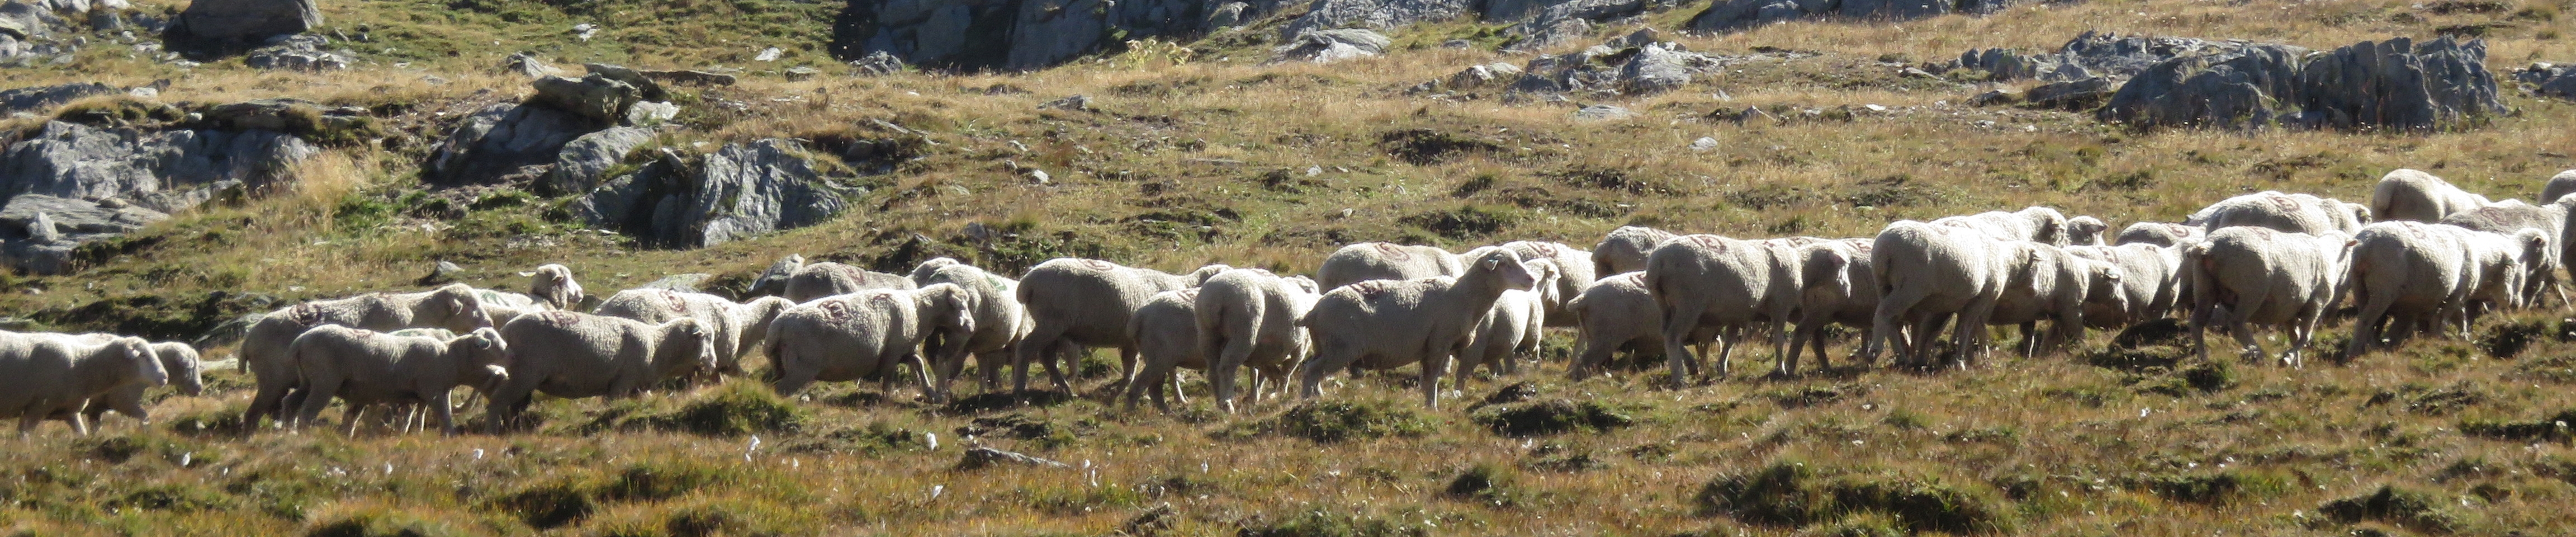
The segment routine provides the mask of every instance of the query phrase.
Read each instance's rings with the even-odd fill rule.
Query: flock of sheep
[[[2347,355],[2397,345],[2418,332],[2467,328],[2484,312],[2533,305],[2557,287],[2567,209],[2576,202],[2576,169],[2556,175],[2541,194],[2547,205],[2487,200],[2421,171],[2401,168],[2382,177],[2367,206],[2309,195],[2265,192],[2228,198],[2176,223],[2136,222],[2105,241],[2105,222],[2043,207],[1890,224],[1874,237],[1741,239],[1623,226],[1588,251],[1553,242],[1512,242],[1456,254],[1434,247],[1361,242],[1331,253],[1312,278],[1216,264],[1178,275],[1091,259],[1050,259],[1014,280],[945,257],[924,262],[907,277],[789,256],[755,281],[749,303],[693,292],[646,288],[621,291],[580,312],[587,299],[567,266],[539,266],[528,295],[455,285],[414,293],[381,293],[304,303],[268,313],[251,326],[236,356],[258,385],[244,421],[306,425],[335,398],[346,402],[349,424],[370,407],[394,409],[456,431],[450,392],[468,386],[488,398],[487,421],[496,432],[511,426],[537,391],[563,398],[630,397],[672,379],[743,374],[754,351],[770,358],[767,383],[784,395],[820,381],[894,380],[907,363],[928,397],[941,401],[971,356],[987,392],[1011,369],[1013,390],[1025,391],[1033,362],[1070,393],[1064,369],[1089,348],[1119,348],[1124,381],[1113,385],[1131,408],[1147,395],[1165,409],[1179,368],[1202,370],[1221,408],[1289,389],[1311,398],[1333,373],[1420,365],[1424,402],[1437,407],[1441,378],[1455,361],[1457,386],[1480,365],[1510,375],[1549,327],[1573,327],[1581,344],[1566,374],[1578,379],[1599,373],[1616,352],[1662,354],[1677,385],[1698,377],[1709,345],[1717,345],[1716,375],[1725,377],[1732,348],[1750,334],[1767,334],[1779,375],[1793,374],[1805,348],[1825,363],[1826,327],[1837,323],[1863,332],[1852,357],[1866,361],[1888,351],[1902,367],[1972,363],[1991,346],[1989,327],[2018,325],[2025,356],[2056,352],[2080,340],[2086,327],[2111,328],[2184,314],[2197,334],[2213,321],[2229,330],[2249,359],[2266,356],[2252,328],[2285,329],[2291,341],[2279,360],[2295,368],[2316,327],[2350,294],[2358,311]],[[202,362],[188,345],[100,334],[0,334],[0,410],[20,416],[22,434],[47,419],[67,420],[80,432],[110,409],[143,419],[142,389],[175,381],[194,396],[201,371],[235,364]],[[1943,357],[1937,338],[1952,332]]]

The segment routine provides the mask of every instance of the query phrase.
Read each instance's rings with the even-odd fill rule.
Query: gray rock
[[[0,2],[0,35],[4,35],[20,41],[30,40],[51,35],[53,27],[58,25],[58,19],[48,10],[38,5],[14,1]]]
[[[56,85],[16,88],[0,92],[0,117],[21,112],[41,113],[80,98],[114,93],[118,91],[116,87],[97,83],[68,83]]]
[[[1245,16],[1251,5],[1245,2],[1225,2],[1220,4],[1209,13],[1206,26],[1210,30],[1226,28],[1240,25],[1246,22]]]
[[[1637,53],[1624,64],[1620,75],[1623,89],[1630,95],[1645,95],[1676,89],[1691,82],[1694,72],[1712,67],[1715,62],[1702,55],[1674,50],[1668,47],[1657,44],[1637,48]]]
[[[883,52],[908,64],[951,70],[1022,70],[1046,67],[1100,50],[1101,45],[1116,43],[1118,33],[1130,40],[1154,37],[1184,42],[1210,31],[1227,18],[1238,23],[1253,21],[1292,2],[1288,0],[1246,0],[1235,2],[1217,0],[855,0],[847,3],[838,20],[853,21],[837,26],[830,47],[835,57],[848,61]]]
[[[1307,13],[1292,20],[1280,29],[1280,38],[1292,40],[1313,32],[1347,28],[1391,29],[1419,22],[1449,20],[1477,12],[1478,0],[1316,0]]]
[[[615,178],[575,203],[574,211],[595,226],[613,229],[657,246],[702,247],[819,223],[847,209],[844,189],[830,183],[802,156],[806,151],[795,141],[782,139],[765,139],[745,144],[729,144],[693,166],[668,150],[638,172]]]
[[[2536,95],[2567,100],[2576,100],[2576,67],[2564,66],[2557,66],[2547,63],[2537,63],[2529,67],[2514,72],[2514,78],[2525,83],[2531,84]]]
[[[2492,74],[2484,68],[2485,46],[2482,40],[2463,42],[2445,36],[2418,44],[2407,38],[2355,44],[2314,57],[2299,73],[2296,94],[2304,118],[2316,125],[2345,129],[2374,127],[2422,130],[2462,126],[2487,115],[2505,112]]]
[[[541,104],[588,118],[604,125],[622,122],[629,107],[642,98],[637,87],[594,71],[581,79],[556,76],[540,78],[534,81],[535,94],[529,101],[535,104]]]
[[[654,140],[651,131],[639,128],[619,126],[584,134],[565,144],[557,154],[555,165],[541,184],[543,191],[554,195],[589,192],[598,185],[604,172],[620,163],[632,150]]]
[[[543,62],[531,53],[515,53],[506,60],[503,66],[504,70],[517,73],[530,78],[537,78],[560,75],[562,71]]]
[[[2271,123],[2278,113],[2275,102],[2294,100],[2299,70],[2299,50],[2283,47],[2249,47],[2235,53],[2184,57],[2155,64],[2122,85],[2098,114],[2099,119],[2145,127],[2206,125],[2230,128]]]
[[[703,70],[646,70],[637,72],[651,81],[683,85],[708,86],[730,86],[736,84],[739,78],[735,74]]]
[[[433,265],[431,272],[415,282],[419,285],[440,285],[455,282],[462,273],[464,269],[460,266],[450,261],[440,260]]]
[[[96,202],[38,194],[24,194],[13,197],[0,211],[0,263],[20,272],[36,274],[60,274],[72,268],[73,254],[80,245],[118,236],[168,218],[167,214],[129,205],[109,209]]]
[[[1637,114],[1623,107],[1601,104],[1586,106],[1575,112],[1574,117],[1579,120],[1592,121],[1602,121],[1634,118]]]
[[[1967,103],[1971,106],[1994,106],[2014,104],[2022,101],[2023,95],[2019,92],[2008,89],[1998,89],[1979,94],[1970,98]]]
[[[553,164],[565,143],[604,127],[595,120],[550,106],[497,104],[466,118],[435,149],[424,171],[429,183],[444,186],[492,183],[506,175],[530,173],[525,168]]]
[[[1691,151],[1702,152],[1717,149],[1721,143],[1713,137],[1700,137],[1692,142],[1688,147]]]
[[[2079,80],[2051,82],[2030,88],[2020,96],[2021,101],[2032,106],[2074,111],[2089,110],[2099,106],[2122,87],[2110,79],[2097,77]]]
[[[651,77],[647,73],[612,64],[586,63],[585,68],[590,74],[619,82],[632,87],[637,91],[639,99],[651,101],[666,101],[670,100],[667,92]],[[729,75],[727,84],[731,84]]]
[[[805,258],[799,254],[788,254],[764,270],[753,282],[747,291],[750,296],[771,296],[783,294],[784,286],[789,278],[805,264]]]
[[[820,74],[821,70],[808,66],[795,66],[784,70],[783,77],[789,81],[803,81],[810,80]]]
[[[987,447],[974,447],[966,451],[956,468],[960,470],[972,470],[1006,464],[1011,465],[1062,468],[1070,467],[1065,463],[1018,453]]]
[[[1513,79],[1522,73],[1521,69],[1508,63],[1497,62],[1492,64],[1472,66],[1452,76],[1445,81],[1447,87],[1455,89],[1474,89],[1484,87],[1500,81]]]
[[[239,180],[257,188],[290,178],[289,172],[295,163],[319,153],[319,149],[295,136],[267,130],[230,131],[210,129],[149,131],[127,128],[102,128],[56,120],[0,153],[0,195],[41,194],[70,198],[104,198],[219,186],[225,180]]]
[[[896,74],[904,71],[907,67],[905,62],[889,53],[882,51],[878,51],[869,54],[857,60],[852,60],[850,64],[859,76],[882,76]]]
[[[258,69],[278,69],[316,72],[348,69],[354,61],[347,53],[322,50],[329,43],[324,37],[308,34],[295,34],[272,37],[266,41],[267,45],[251,50],[244,58],[245,65]]]
[[[1042,103],[1037,107],[1041,109],[1051,109],[1071,111],[1092,111],[1093,107],[1088,97],[1084,95],[1073,95]]]
[[[1382,34],[1364,29],[1338,29],[1306,32],[1273,49],[1274,56],[1270,63],[1299,62],[1328,63],[1341,60],[1381,55],[1392,41]]]
[[[2181,58],[2204,56],[2234,57],[2252,49],[2274,50],[2295,58],[2306,53],[2306,49],[2286,45],[2171,37],[2133,36],[2087,31],[2070,40],[2056,51],[2029,55],[2006,49],[1976,49],[1968,51],[1951,64],[1955,67],[1984,70],[2006,79],[2036,79],[2050,81],[2068,81],[2099,77],[2124,80],[2160,63]]]
[[[658,289],[690,293],[703,292],[700,287],[708,280],[712,279],[713,275],[708,273],[685,273],[670,275],[641,285],[636,288],[643,289]]]
[[[181,34],[184,38],[206,42],[220,42],[244,45],[260,43],[272,36],[302,33],[320,26],[324,20],[314,0],[193,0],[179,15],[171,32]]]
[[[688,171],[684,159],[675,151],[669,148],[655,150],[654,158],[636,172],[614,177],[573,204],[574,213],[592,226],[616,231],[641,238],[654,238],[678,235],[680,228],[677,222],[657,222],[652,219],[656,206],[666,198],[677,198],[688,185],[680,184]]]
[[[675,119],[681,108],[674,103],[654,101],[640,101],[630,106],[622,123],[629,126],[644,127],[659,126]]]

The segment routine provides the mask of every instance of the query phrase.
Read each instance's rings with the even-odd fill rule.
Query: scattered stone
[[[593,38],[600,29],[599,25],[592,23],[582,23],[574,25],[571,29],[578,40],[586,42]]]
[[[623,125],[645,127],[659,126],[674,120],[680,110],[679,106],[673,103],[656,101],[639,101],[628,108]]]
[[[1070,111],[1085,112],[1094,111],[1090,100],[1087,96],[1078,94],[1039,104],[1038,109],[1052,109]]]
[[[1065,463],[1018,453],[987,447],[976,447],[967,450],[957,466],[959,470],[971,470],[980,469],[1000,464],[1062,468],[1071,467]]]
[[[730,144],[693,164],[666,148],[639,171],[614,178],[574,204],[574,212],[595,226],[619,231],[652,245],[690,248],[715,245],[775,231],[817,224],[847,209],[850,189],[830,183],[802,156],[808,151],[796,141],[784,139],[765,139],[747,143]]]
[[[118,90],[113,86],[97,83],[67,83],[58,85],[17,88],[0,92],[0,117],[21,112],[40,113],[81,98],[114,93]]]
[[[1332,29],[1361,27],[1381,29],[1391,29],[1418,22],[1448,20],[1477,12],[1477,5],[1484,2],[1469,0],[1315,0],[1307,13],[1292,20],[1282,27],[1279,36],[1284,39],[1292,39],[1307,33]]]
[[[1023,170],[1028,177],[1031,184],[1043,186],[1051,184],[1051,176],[1042,170],[1033,168]]]
[[[0,263],[20,272],[43,275],[64,273],[73,267],[73,254],[81,244],[116,237],[169,217],[165,213],[130,205],[109,208],[97,202],[39,194],[23,194],[11,198],[5,207],[0,207]]]
[[[1968,100],[1969,106],[1999,106],[2020,103],[2023,98],[2022,94],[2007,88],[1994,90],[1976,95]]]
[[[231,49],[264,43],[273,36],[300,34],[321,26],[323,19],[315,0],[193,0],[179,14],[169,32],[176,42]]]
[[[651,80],[683,85],[708,86],[730,86],[738,83],[738,77],[732,74],[701,70],[657,70],[655,71],[639,71],[641,75]]]
[[[1635,118],[1637,114],[1625,108],[1617,106],[1604,104],[1598,104],[1584,107],[1574,113],[1574,117],[1579,120],[1594,121],[1602,121]]]
[[[1720,142],[1716,139],[1712,137],[1700,137],[1692,142],[1689,146],[1689,149],[1696,152],[1703,152],[1713,150],[1719,147]]]
[[[2533,92],[2540,96],[2576,101],[2576,66],[2558,66],[2548,63],[2536,63],[2528,67],[2516,71],[2513,76],[2516,80],[2533,85]]]
[[[783,74],[784,78],[789,81],[806,81],[812,79],[821,73],[821,70],[808,66],[797,66],[786,69]]]
[[[1770,24],[1795,20],[1831,17],[1872,20],[1906,20],[1956,13],[1978,15],[1991,14],[2032,0],[1963,0],[1959,2],[1925,2],[1906,0],[1717,0],[1688,23],[1691,30],[1706,32],[1735,32]]]
[[[850,62],[856,73],[860,76],[883,76],[895,74],[902,72],[908,68],[906,62],[884,51],[877,51]]]
[[[585,63],[584,67],[590,74],[599,76],[631,86],[639,92],[639,96],[642,100],[657,101],[666,101],[670,100],[666,91],[657,83],[643,72],[613,64]]]
[[[131,98],[141,100],[154,100],[158,98],[160,90],[152,87],[137,87],[126,90],[126,94]]]
[[[766,62],[770,62],[775,61],[782,56],[783,51],[776,47],[768,47],[757,54],[753,61]]]
[[[2032,106],[2076,111],[2092,109],[2111,97],[2119,88],[2113,81],[2103,78],[2089,78],[2080,80],[2053,82],[2031,88],[2021,95],[2022,100]]]
[[[506,59],[503,67],[505,70],[518,73],[529,78],[539,78],[551,76],[559,76],[563,70],[551,66],[544,63],[531,53],[521,52],[512,55]]]
[[[2126,36],[2087,30],[2052,52],[2025,56],[2011,49],[1972,49],[1953,62],[1952,67],[1984,70],[2001,79],[2035,79],[2047,81],[2070,81],[2098,77],[2124,81],[2157,64],[2181,58],[2203,56],[2238,56],[2253,50],[2264,50],[2294,58],[2305,55],[2306,49],[2287,45],[2172,37]]]
[[[1447,86],[1454,89],[1476,89],[1501,81],[1516,77],[1522,73],[1522,69],[1505,62],[1497,62],[1491,64],[1472,66],[1448,78],[1446,82]]]
[[[1298,35],[1287,43],[1273,49],[1274,58],[1268,63],[1298,62],[1327,63],[1349,59],[1381,55],[1392,42],[1389,38],[1376,32],[1363,29],[1311,30]]]
[[[608,77],[598,72],[594,72],[580,79],[557,76],[541,78],[533,82],[536,92],[529,102],[545,105],[591,119],[603,125],[617,123],[623,120],[629,107],[639,100],[641,92],[634,86]]]
[[[124,197],[163,212],[179,210],[204,199],[178,192],[228,188],[228,184],[264,187],[289,178],[292,165],[319,152],[318,148],[293,135],[263,130],[176,129],[156,131],[133,128],[105,128],[55,120],[0,152],[0,196],[32,193],[83,199]]]
[[[258,69],[278,69],[315,72],[349,69],[353,60],[347,51],[334,52],[322,50],[328,43],[327,39],[317,35],[307,34],[274,36],[267,40],[266,44],[249,52],[244,59],[245,65]]]
[[[1620,76],[1623,90],[1629,95],[1643,95],[1663,92],[1686,85],[1691,81],[1694,72],[1714,68],[1715,61],[1703,55],[1679,51],[1662,44],[1651,44],[1635,48],[1636,52],[1622,67]]]

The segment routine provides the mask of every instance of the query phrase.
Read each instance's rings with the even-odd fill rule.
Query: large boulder
[[[2461,41],[2445,36],[2418,44],[2405,37],[2379,42],[2363,42],[2314,57],[2300,73],[2298,88],[2303,124],[2348,129],[2370,127],[2420,130],[2461,126],[2482,116],[2504,112],[2493,75],[2484,66],[2486,50],[2482,40]]]
[[[634,85],[611,78],[602,73],[594,72],[580,79],[557,76],[541,77],[533,82],[535,93],[529,103],[545,105],[581,116],[603,125],[612,124],[622,121],[628,108],[642,99],[642,92]]]
[[[2270,124],[2280,112],[2280,102],[2296,99],[2300,60],[2307,50],[2288,46],[2246,47],[2232,53],[2184,57],[2157,63],[2122,84],[2097,115],[2101,120],[2147,127],[2182,126],[2237,127]]]
[[[2547,63],[2536,63],[2530,66],[2516,71],[2513,76],[2517,80],[2531,85],[2533,91],[2536,95],[2567,100],[2576,100],[2576,66],[2560,66]]]
[[[42,194],[70,198],[105,198],[216,186],[225,181],[237,181],[255,189],[290,178],[293,164],[319,153],[319,149],[297,136],[266,130],[177,129],[156,131],[121,127],[96,127],[73,122],[51,121],[33,135],[11,145],[0,156],[0,197],[24,194]]]
[[[1391,29],[1419,22],[1448,20],[1476,13],[1479,2],[1475,0],[1316,0],[1309,11],[1286,24],[1280,30],[1281,38],[1292,39],[1316,31],[1345,28]],[[1534,15],[1536,10],[1524,8],[1512,8],[1517,11],[1527,11]]]
[[[648,245],[690,248],[708,246],[822,222],[848,208],[846,196],[856,193],[825,178],[806,157],[807,150],[794,140],[767,139],[729,145],[693,163],[666,148],[638,171],[612,179],[574,204],[573,211],[593,225],[627,234]]]
[[[1389,38],[1376,32],[1363,29],[1315,30],[1302,34],[1289,42],[1274,49],[1272,63],[1297,62],[1328,63],[1342,60],[1381,55],[1392,42]]]
[[[322,17],[315,0],[193,0],[179,15],[175,23],[165,34],[176,44],[221,48],[244,47],[262,44],[273,36],[297,34],[319,27],[322,23]]]
[[[2097,78],[2124,80],[2160,63],[2177,59],[2206,56],[2232,57],[2253,49],[2272,49],[2296,52],[2293,56],[2305,54],[2306,49],[2276,44],[2152,36],[2123,36],[2118,34],[2086,31],[2055,50],[2026,55],[2011,49],[1971,49],[1953,62],[1952,67],[1985,70],[2002,79],[2036,79],[2046,81],[2070,81]]]
[[[636,148],[654,140],[651,131],[641,128],[620,126],[584,134],[565,144],[557,154],[555,164],[541,185],[544,192],[555,194],[587,192],[599,185],[603,174],[619,163]]]
[[[115,200],[101,202],[36,194],[13,196],[0,210],[0,264],[22,273],[41,274],[59,274],[71,270],[75,253],[80,245],[118,236],[168,218],[167,214]]]
[[[353,53],[345,50],[330,51],[324,49],[329,43],[325,37],[309,34],[278,35],[267,39],[264,45],[247,53],[244,58],[245,65],[257,69],[290,70],[313,72],[347,70],[353,62]]]
[[[545,170],[541,167],[554,163],[565,144],[583,135],[605,128],[598,120],[554,107],[530,103],[494,105],[465,118],[434,151],[423,171],[426,182],[442,186],[492,183],[508,176],[542,177]]]
[[[1120,39],[1155,37],[1178,40],[1204,34],[1215,22],[1248,20],[1286,5],[1289,0],[1260,0],[1245,2],[1202,0],[850,0],[836,23],[830,51],[843,61],[858,60],[882,51],[906,63],[928,67],[961,70],[1042,68],[1117,45]]]

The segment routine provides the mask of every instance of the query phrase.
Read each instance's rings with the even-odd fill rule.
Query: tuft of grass
[[[1542,401],[1488,406],[1478,410],[1472,416],[1472,420],[1499,435],[1517,437],[1553,435],[1579,431],[1598,432],[1612,430],[1633,425],[1636,421],[1633,417],[1595,401],[1574,401],[1563,399],[1551,399]]]
[[[2245,470],[2227,470],[2223,471],[2149,476],[2142,480],[2144,487],[2161,497],[2174,501],[2212,505],[2221,505],[2272,498],[2287,492],[2291,488],[2287,479],[2279,475]]]
[[[1511,507],[1522,501],[1521,497],[1524,493],[1515,486],[1516,475],[1508,468],[1488,463],[1479,463],[1468,468],[1452,478],[1443,491],[1443,496],[1456,500],[1474,502],[1496,507]]]
[[[1257,519],[1241,522],[1237,537],[1421,537],[1430,535],[1431,529],[1426,523],[1407,520],[1396,520],[1365,514],[1314,509],[1305,511],[1275,522]]]
[[[1325,443],[1330,443],[1397,436],[1421,436],[1431,431],[1431,421],[1414,410],[1410,404],[1389,399],[1354,400],[1319,400],[1302,403],[1283,412],[1276,417],[1247,424],[1249,429],[1236,432],[1270,433]]]
[[[304,533],[305,537],[456,537],[470,534],[446,524],[422,518],[416,514],[388,508],[368,508],[328,518],[312,526]]]
[[[812,411],[778,395],[755,381],[732,379],[719,386],[701,391],[666,412],[650,409],[651,403],[639,403],[600,414],[583,427],[587,430],[621,429],[626,430],[640,429],[678,432],[717,437],[734,437],[760,433],[780,433],[800,430],[810,419]]]
[[[1704,485],[1694,498],[1702,515],[1726,515],[1750,523],[1803,528],[1835,522],[1854,514],[1874,513],[1890,517],[1909,531],[1966,534],[2010,532],[2015,525],[2014,507],[1984,484],[1956,483],[1936,478],[1891,471],[1872,472],[1816,468],[1801,462],[1781,460],[1759,469],[1721,475]]]
[[[675,498],[695,490],[720,484],[729,480],[730,473],[726,470],[686,460],[670,459],[638,463],[628,466],[599,488],[599,495],[604,499],[620,501],[657,501]]]
[[[2338,522],[2346,524],[2374,521],[2392,524],[2427,533],[2448,534],[2463,528],[2466,524],[2464,516],[2452,510],[2444,499],[2431,493],[2395,485],[2383,485],[2375,491],[2361,495],[2330,501],[2318,507],[2317,511]]]
[[[2533,345],[2551,337],[2556,330],[2551,321],[2535,318],[2508,319],[2489,325],[2476,340],[2476,345],[2488,355],[2500,359],[2511,359],[2517,357]]]
[[[492,505],[531,527],[540,530],[556,528],[576,523],[588,517],[600,508],[586,488],[572,483],[557,482],[533,486],[503,496],[493,501]]]

